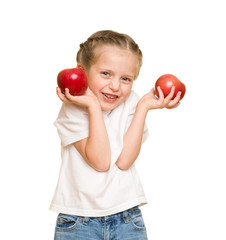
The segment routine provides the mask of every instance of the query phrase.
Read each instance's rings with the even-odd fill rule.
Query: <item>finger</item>
[[[58,87],[56,87],[56,91],[57,95],[60,94],[61,94],[61,89]]]
[[[179,106],[180,104],[180,102],[178,102],[178,103],[172,106],[165,107],[168,109],[173,109]]]
[[[77,103],[78,99],[81,97],[79,96],[75,96],[71,95],[68,88],[65,88],[65,95],[68,101],[71,102]]]
[[[65,95],[68,99],[71,95],[68,88],[65,88]]]
[[[173,97],[175,91],[175,87],[174,85],[171,89],[170,93],[169,93],[165,99],[165,103],[168,104],[171,100]]]
[[[66,102],[68,101],[64,94],[62,93],[60,88],[58,86],[56,89],[56,92],[61,101]]]
[[[158,88],[157,91],[154,86],[150,91],[149,93],[151,93],[155,95],[156,97],[157,95]]]
[[[159,88],[159,85],[157,89],[159,93],[158,104],[158,108],[164,108],[165,104],[164,103],[164,95],[160,87]]]
[[[180,98],[182,93],[179,91],[176,96],[171,102],[172,105],[174,105],[180,101]]]
[[[159,85],[157,88],[159,95],[159,100],[162,101],[164,100],[164,95]]]
[[[68,88],[65,88],[65,95],[67,99],[71,101],[71,100],[74,96],[71,95]]]
[[[156,89],[152,88],[149,93],[150,94],[153,96],[156,96],[155,91],[155,90]]]
[[[181,95],[181,92],[178,92],[175,98],[169,102],[168,106],[166,107],[173,108],[177,107],[180,103],[179,103]]]
[[[179,101],[181,97],[182,92],[180,91],[179,91],[176,96],[174,100],[177,101]]]

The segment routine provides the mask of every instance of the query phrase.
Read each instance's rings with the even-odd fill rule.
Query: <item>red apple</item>
[[[86,91],[88,87],[88,82],[87,77],[85,71],[81,68],[73,68],[69,69],[65,69],[59,72],[59,73],[57,77],[57,82],[58,86],[61,90],[62,93],[65,94],[65,88],[68,88],[71,95],[75,96],[79,96],[84,94]]]
[[[165,97],[170,93],[171,89],[173,86],[175,87],[175,91],[172,99],[174,99],[179,91],[181,91],[180,101],[184,96],[186,91],[185,83],[184,85],[178,78],[173,75],[169,74],[165,74],[165,75],[160,76],[157,80],[155,84],[155,93],[158,98],[159,96],[159,94],[157,88],[159,85]]]

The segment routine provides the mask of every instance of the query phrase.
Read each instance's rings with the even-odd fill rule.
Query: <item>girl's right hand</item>
[[[61,101],[65,103],[73,103],[79,106],[80,106],[88,108],[92,106],[94,105],[92,104],[98,104],[99,106],[99,102],[98,100],[91,90],[88,88],[85,94],[80,96],[74,96],[69,93],[69,89],[66,88],[65,91],[65,95],[62,93],[60,88],[58,86],[56,90],[57,92],[57,94]]]

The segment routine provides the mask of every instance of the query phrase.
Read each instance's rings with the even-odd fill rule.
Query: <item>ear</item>
[[[77,64],[77,68],[82,68],[84,71],[84,67],[79,63]]]

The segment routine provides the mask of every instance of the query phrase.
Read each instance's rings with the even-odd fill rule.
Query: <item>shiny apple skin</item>
[[[159,85],[165,97],[170,93],[172,87],[175,86],[175,91],[172,99],[174,99],[179,91],[181,91],[181,95],[180,99],[181,101],[184,96],[186,91],[186,87],[184,83],[183,83],[175,76],[171,74],[165,74],[161,76],[157,79],[157,80],[155,84],[155,93],[158,98],[159,96],[159,94],[157,88]]]
[[[72,68],[70,69],[65,69],[59,72],[57,78],[57,82],[58,86],[61,90],[64,95],[65,91],[65,88],[68,88],[71,95],[75,96],[79,96],[83,95],[86,91],[88,87],[88,81],[87,76],[85,72],[82,68]]]

